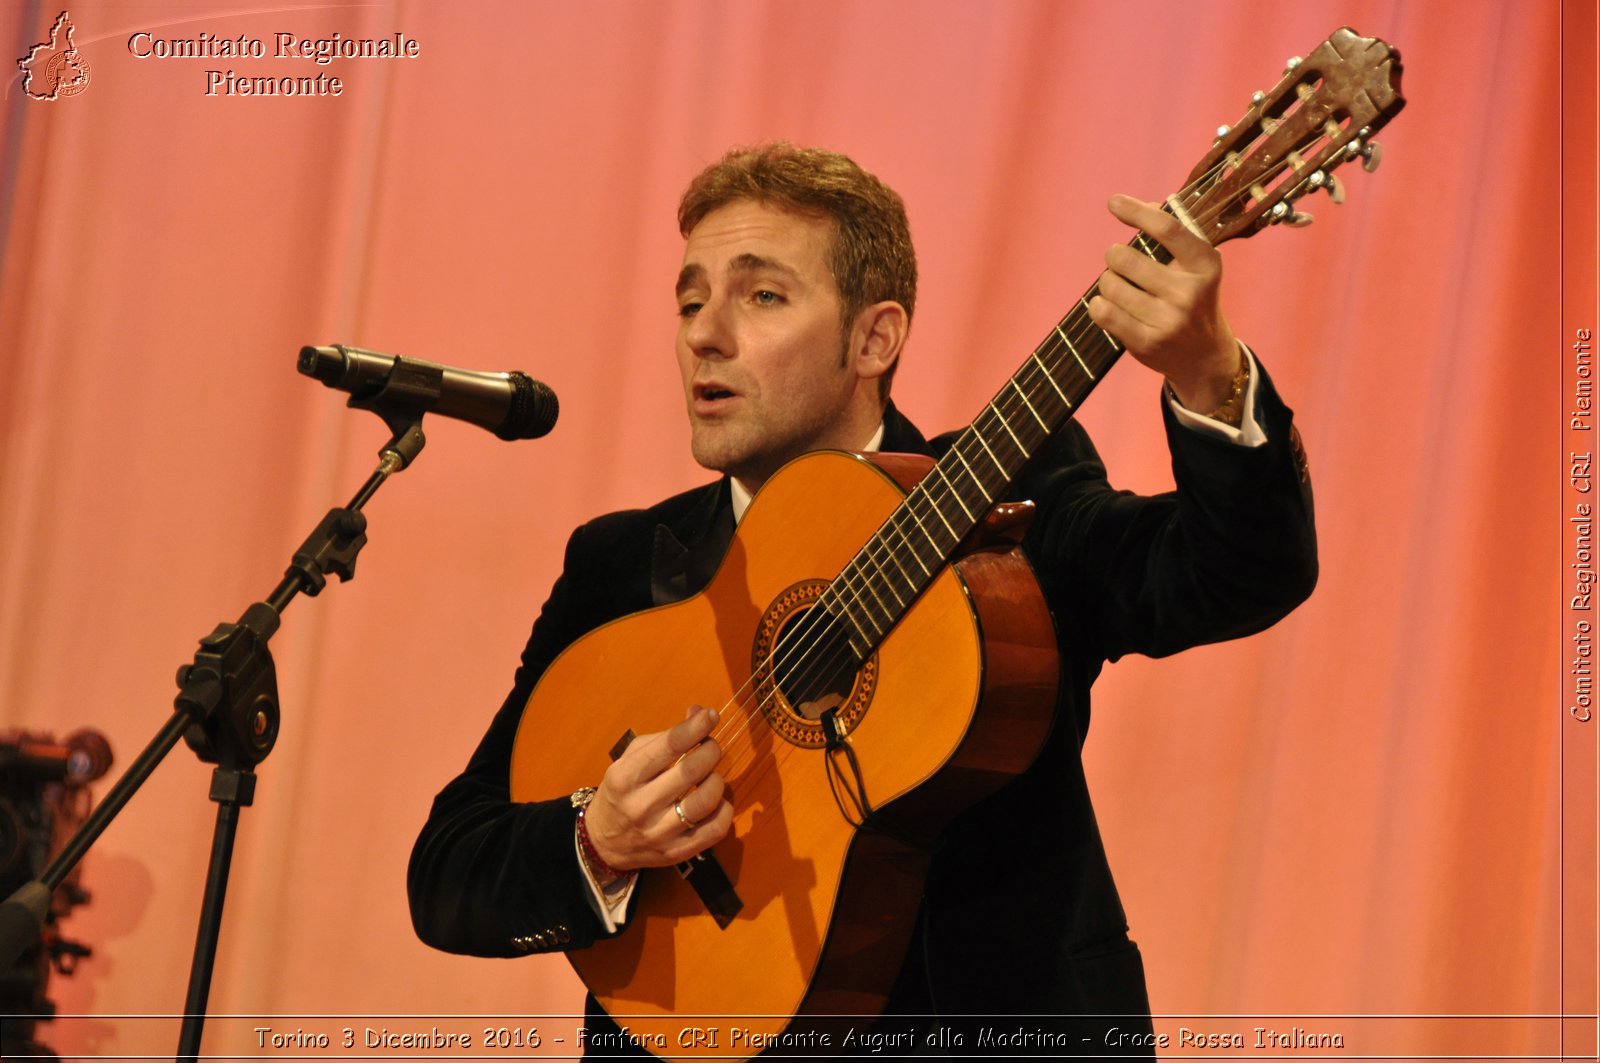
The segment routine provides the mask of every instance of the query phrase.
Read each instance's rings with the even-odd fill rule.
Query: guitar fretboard
[[[1074,304],[901,504],[823,593],[818,604],[827,610],[858,661],[864,661],[937,574],[1053,433],[1066,424],[1125,349],[1089,317],[1087,304],[1099,291],[1096,283]],[[1129,244],[1158,262],[1169,262],[1171,253],[1141,231]]]

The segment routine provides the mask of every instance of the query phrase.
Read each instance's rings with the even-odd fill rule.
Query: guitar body
[[[1027,563],[1016,548],[972,550],[940,573],[858,672],[838,707],[868,800],[896,829],[897,838],[851,826],[830,789],[820,726],[775,691],[756,665],[784,627],[804,616],[810,594],[833,578],[898,506],[931,461],[907,456],[819,452],[794,461],[770,480],[746,513],[716,575],[704,591],[684,601],[612,621],[574,643],[548,668],[529,701],[512,756],[512,799],[535,800],[597,783],[624,732],[647,733],[672,727],[692,704],[718,707],[724,717],[716,732],[735,812],[732,833],[711,850],[743,905],[723,927],[684,878],[670,867],[641,873],[629,922],[621,934],[567,955],[606,1010],[657,1053],[673,1059],[724,1053],[739,1046],[678,1047],[680,1029],[731,1015],[757,1038],[779,1034],[797,1014],[876,1014],[904,957],[930,853],[899,835],[931,839],[950,817],[1028,767],[1047,735],[1056,695],[1058,662],[1050,616]]]

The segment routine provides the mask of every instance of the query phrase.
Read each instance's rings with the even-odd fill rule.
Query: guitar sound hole
[[[793,710],[804,719],[815,721],[827,711],[841,709],[848,700],[855,685],[859,663],[843,631],[833,616],[807,608],[794,611],[780,631],[772,658],[772,673],[779,689]]]
[[[830,585],[819,578],[794,583],[774,598],[763,612],[751,648],[751,666],[760,710],[774,733],[786,741],[803,748],[823,749],[829,740],[828,730],[819,721],[827,711],[836,710],[836,730],[848,734],[860,724],[872,701],[878,678],[878,658],[875,653],[862,663],[849,644],[843,622],[815,605]]]

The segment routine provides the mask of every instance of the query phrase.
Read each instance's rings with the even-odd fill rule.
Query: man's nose
[[[730,357],[734,352],[728,321],[729,306],[726,300],[719,296],[710,296],[687,321],[684,333],[685,342],[693,352],[702,357]]]

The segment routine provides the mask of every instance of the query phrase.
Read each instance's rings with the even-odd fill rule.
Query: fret
[[[1061,390],[1053,376],[1035,351],[1030,356],[1031,360],[1037,365],[1039,370],[1064,404],[1068,413],[1073,410],[1074,405]]]
[[[1058,325],[1054,330],[1077,361],[1083,372],[1090,381],[1097,381],[1096,377],[1079,354],[1077,350]],[[1081,303],[1087,312],[1087,304],[1080,298]]]
[[[993,499],[964,457],[959,451],[959,438],[950,450],[956,457],[986,502],[992,503]]]
[[[859,564],[853,562],[840,576],[845,581],[839,597],[840,604],[860,632],[869,639],[877,636],[862,629],[862,621],[873,623],[874,619],[871,615],[870,604],[862,592],[863,579]]]
[[[952,540],[957,541],[961,538],[950,525],[937,503],[933,501],[930,492],[923,491],[923,495],[928,501],[930,507],[933,511],[940,519],[950,533]],[[933,468],[933,472],[938,472],[942,480],[943,473],[939,471],[937,463]],[[919,486],[918,490],[922,490]]]
[[[911,516],[918,528],[936,552],[936,556],[942,553],[940,546],[918,516],[912,503],[917,495],[914,491],[907,499],[904,508]],[[929,572],[924,564],[924,571]],[[920,555],[918,555],[920,564]]]
[[[1105,338],[1113,351],[1120,353],[1122,349],[1118,341],[1102,328],[1101,329],[1096,323],[1096,327]],[[1088,313],[1087,296],[1080,298],[1079,302],[1086,314]],[[1082,358],[1078,360],[1082,365]],[[1091,373],[1089,378],[1094,379]],[[1074,354],[1076,357],[1077,353],[1074,349]],[[1088,372],[1087,367],[1085,367],[1085,372]]]
[[[1009,479],[1009,474],[1004,464],[1000,462],[988,445],[981,432],[977,430],[975,424],[972,429],[969,429],[973,437],[977,439],[980,444],[1000,473]]]
[[[1012,430],[1006,419],[994,405],[992,400],[987,406],[1000,421],[1003,427],[1025,459],[1030,458],[1031,454]]]
[[[938,474],[965,514],[969,522],[975,522],[975,518],[951,483],[941,467],[942,462],[935,464],[933,468]],[[954,529],[951,529],[953,535],[955,535]],[[959,539],[960,535],[955,537]],[[948,528],[948,522],[946,522]]]
[[[1067,421],[1125,349],[1087,314],[1089,300],[1097,291],[1092,285],[965,429],[830,586],[820,603],[841,614],[849,625],[838,629],[856,655],[864,660],[947,563],[975,525],[1016,478],[1034,451]],[[1133,237],[1133,247],[1153,260],[1170,261],[1170,256],[1160,244],[1141,232]],[[1015,450],[1002,455],[999,440],[1008,437]],[[1079,375],[1068,378],[1058,375],[1075,363]],[[963,475],[971,487],[965,491],[957,483]],[[978,459],[978,448],[986,456],[987,465]],[[1053,393],[1061,407],[1050,404]]]
[[[1014,377],[1010,381],[1011,386],[1017,392],[1023,403],[1040,427],[1048,434],[1049,432],[1049,427],[1034,408],[1027,395],[1021,388]]]
[[[872,555],[872,548],[878,541],[876,536],[852,561],[846,570],[850,575],[848,585],[853,594],[865,603],[869,594],[888,616],[887,604],[877,594],[873,587],[872,569],[878,566]]]
[[[839,596],[834,596],[845,618],[855,630],[862,643],[862,647],[857,647],[853,640],[852,647],[856,652],[858,657],[864,658],[866,654],[866,647],[870,647],[875,640],[869,637],[862,628],[852,612]],[[818,601],[830,616],[835,616],[834,610],[828,607],[825,601]]]
[[[897,574],[900,581],[907,585],[908,589],[915,587],[915,583],[907,577],[906,572],[892,549],[885,542],[884,547],[890,561],[894,567],[892,571],[886,566],[880,566],[880,573],[889,590],[903,610],[908,603],[897,588],[893,577]]]
[[[855,599],[860,608],[863,619],[873,626],[872,638],[875,641],[883,635],[892,624],[896,617],[875,594],[868,581],[863,580],[866,591],[872,595],[882,613],[881,623],[879,616],[872,608],[872,601],[857,591]]]
[[[931,576],[932,572],[922,560],[918,551],[912,546],[909,538],[900,525],[899,512],[891,519],[895,530],[918,565],[922,569],[925,576]],[[920,520],[908,504],[904,507],[904,511],[910,514],[919,529],[937,551],[937,545],[928,534],[925,528],[922,528]]]

